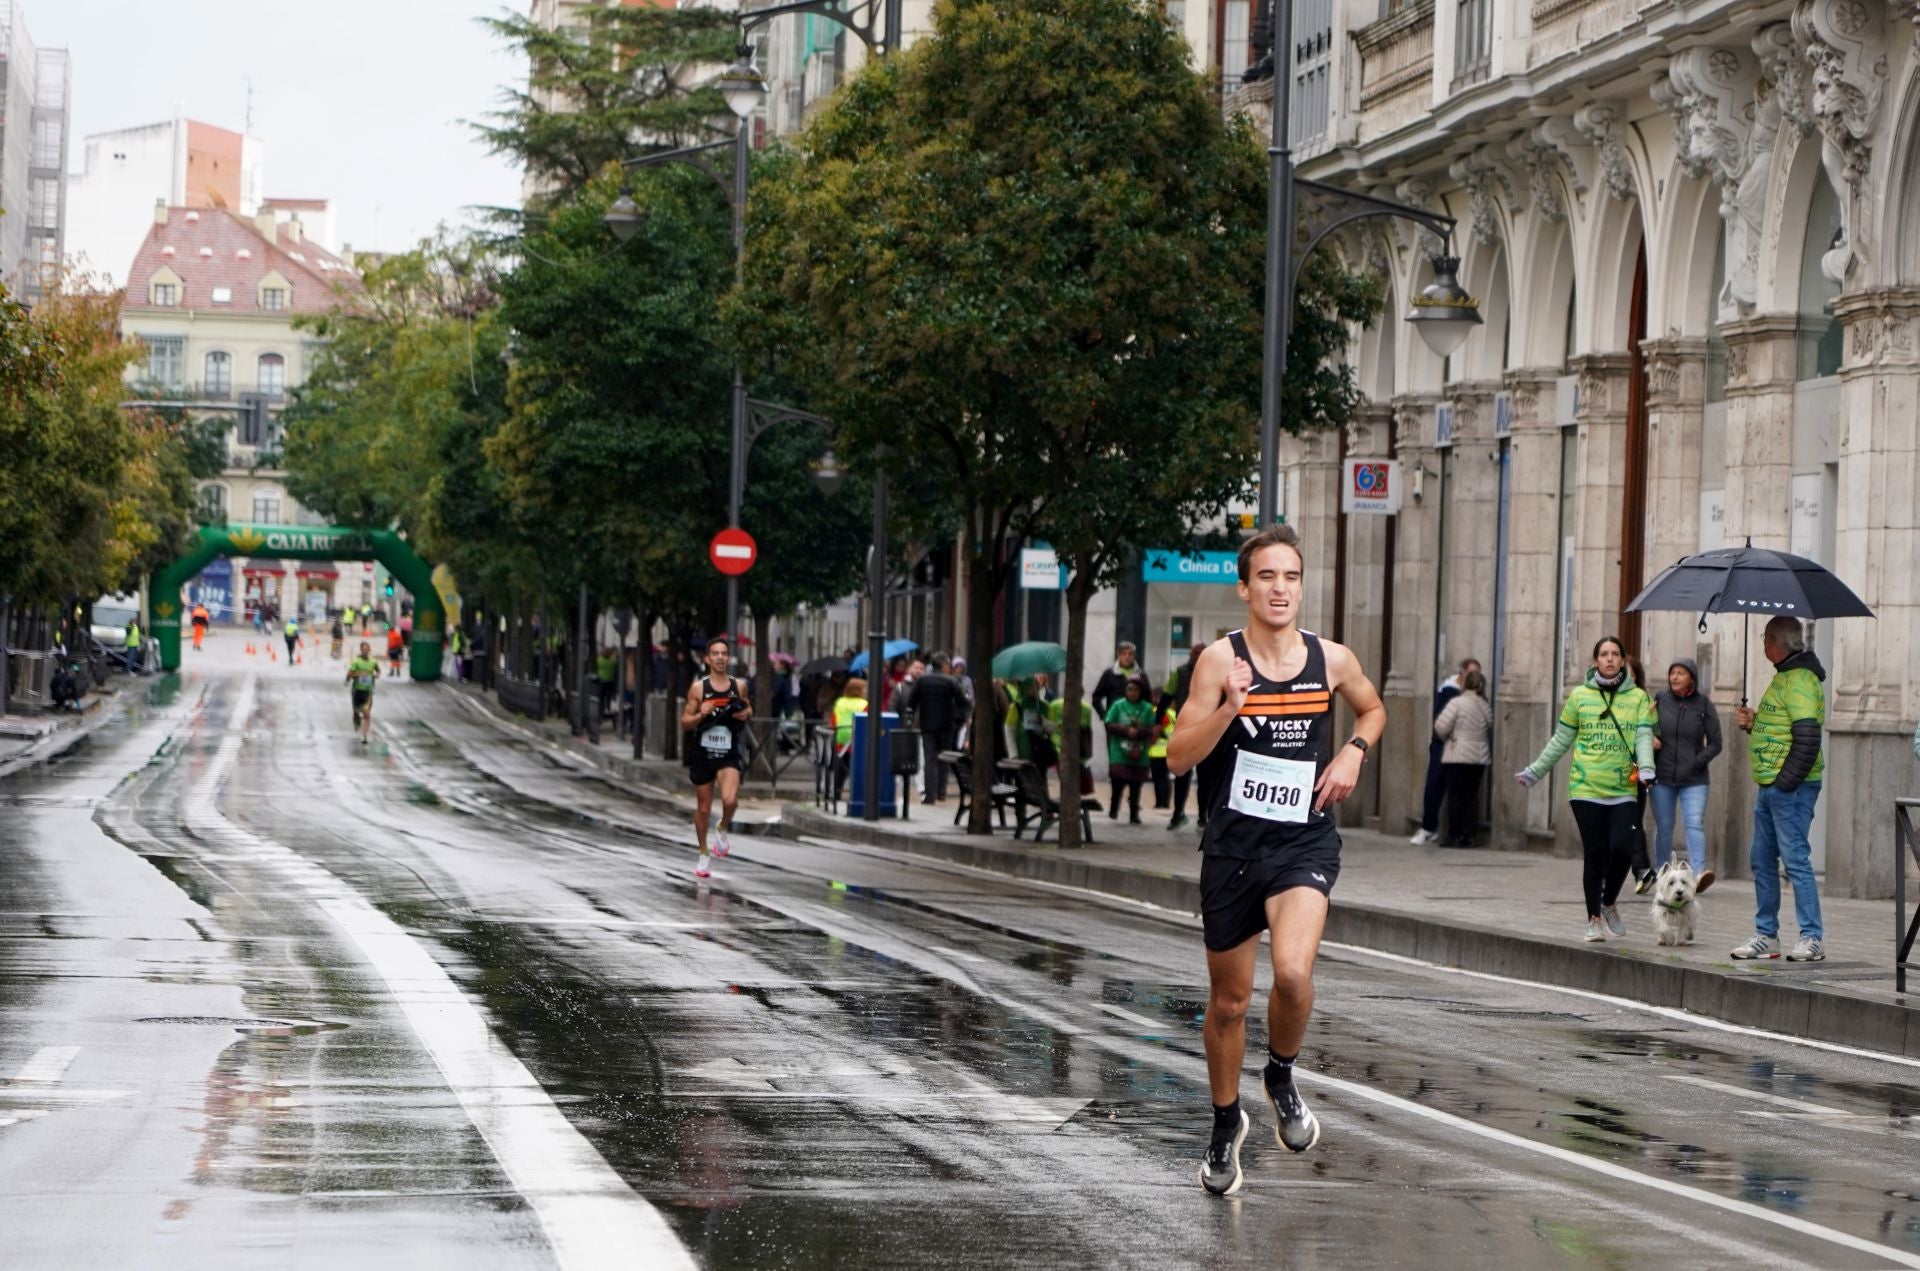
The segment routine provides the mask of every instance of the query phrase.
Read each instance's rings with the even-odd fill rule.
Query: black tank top
[[[741,722],[731,714],[746,704],[738,689],[736,680],[730,675],[724,688],[717,689],[712,685],[710,675],[700,678],[702,714],[725,707],[728,713],[723,720],[699,724],[691,731],[694,747],[709,759],[720,759],[735,754]]]
[[[1315,781],[1332,759],[1333,705],[1322,643],[1316,635],[1302,630],[1307,655],[1302,669],[1291,681],[1277,682],[1266,677],[1249,652],[1242,630],[1228,635],[1234,655],[1253,667],[1253,682],[1242,709],[1198,767],[1200,805],[1209,817],[1201,847],[1206,854],[1246,859],[1262,857],[1306,837],[1328,832],[1334,824],[1330,813],[1308,809],[1305,823],[1278,822],[1246,814],[1229,806],[1236,763],[1242,751],[1266,757],[1315,763]]]

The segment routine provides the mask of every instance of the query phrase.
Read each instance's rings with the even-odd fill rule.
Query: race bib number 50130
[[[1282,823],[1304,823],[1309,819],[1317,770],[1314,762],[1277,759],[1242,750],[1237,755],[1228,806],[1243,814]]]

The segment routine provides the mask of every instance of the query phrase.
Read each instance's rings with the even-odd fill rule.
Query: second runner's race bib
[[[731,751],[733,746],[731,730],[725,724],[717,724],[709,727],[701,733],[700,744],[703,749],[715,755],[723,755]]]
[[[1306,823],[1311,810],[1318,765],[1312,762],[1272,758],[1243,750],[1238,752],[1227,806],[1243,814],[1281,823]]]

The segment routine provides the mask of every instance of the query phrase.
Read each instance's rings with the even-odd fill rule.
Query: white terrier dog
[[[1675,858],[1659,869],[1654,890],[1653,907],[1657,945],[1675,946],[1693,943],[1700,904],[1697,898],[1697,880],[1688,862]]]

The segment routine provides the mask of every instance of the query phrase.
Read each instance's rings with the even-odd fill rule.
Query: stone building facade
[[[1828,767],[1815,856],[1834,895],[1883,896],[1893,887],[1890,800],[1920,789],[1909,741],[1920,706],[1920,510],[1920,8],[1907,0],[1784,0],[1771,4],[1521,0],[1354,0],[1318,10],[1324,31],[1296,31],[1294,139],[1301,174],[1451,214],[1464,285],[1480,299],[1486,322],[1450,360],[1432,356],[1399,320],[1429,278],[1423,232],[1400,222],[1365,221],[1333,248],[1387,280],[1386,318],[1361,334],[1353,359],[1372,406],[1345,436],[1292,440],[1284,457],[1290,491],[1338,478],[1338,455],[1396,457],[1417,493],[1390,522],[1294,501],[1320,591],[1308,608],[1328,612],[1337,541],[1346,539],[1343,631],[1383,686],[1394,720],[1374,789],[1350,813],[1400,831],[1418,812],[1431,691],[1462,655],[1480,658],[1492,678],[1498,729],[1490,820],[1499,845],[1574,847],[1563,774],[1528,793],[1507,777],[1534,756],[1597,637],[1618,632],[1659,683],[1674,657],[1695,657],[1730,729],[1709,815],[1714,867],[1743,875],[1753,786],[1730,708],[1762,690],[1770,670],[1739,618],[1622,612],[1640,586],[1685,553],[1744,542],[1794,551],[1834,568],[1879,616],[1817,624],[1814,644],[1828,668]],[[1269,88],[1230,92],[1227,107],[1264,112]]]

